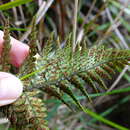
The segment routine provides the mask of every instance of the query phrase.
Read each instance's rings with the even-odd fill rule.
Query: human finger
[[[15,101],[19,98],[22,93],[23,89],[23,85],[21,81],[19,80],[21,79],[19,79],[13,75],[9,73],[4,72],[0,72],[0,106],[3,106],[11,103]]]

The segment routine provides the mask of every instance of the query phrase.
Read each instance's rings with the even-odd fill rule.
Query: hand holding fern
[[[18,78],[11,74],[4,72],[0,72],[0,106],[6,105],[11,103],[13,102],[22,94],[23,86],[21,82]],[[11,49],[9,55],[10,53],[10,61],[12,65],[16,67],[20,67],[20,66],[23,62],[27,56],[29,52],[29,47],[26,45],[17,40],[12,37],[11,38]],[[4,40],[3,39],[3,35],[4,35],[2,31],[0,31],[0,54],[2,53],[2,49]]]

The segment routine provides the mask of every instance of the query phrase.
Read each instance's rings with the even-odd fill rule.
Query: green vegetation
[[[5,44],[1,67],[1,71],[6,71],[17,75],[22,81],[25,87],[24,92],[20,99],[8,106],[2,107],[0,109],[11,122],[8,129],[31,129],[50,129],[58,130],[65,129],[74,130],[83,130],[90,129],[94,130],[99,129],[113,129],[126,130],[130,129],[130,118],[129,114],[130,102],[130,89],[129,62],[130,58],[129,41],[130,26],[129,24],[130,2],[107,0],[108,1],[88,0],[83,0],[78,2],[78,0],[55,1],[51,0],[44,1],[40,0],[35,1],[29,0],[15,0],[7,2],[1,1],[0,9],[2,18],[0,22],[0,28],[4,29],[5,37],[4,35]],[[10,65],[8,61],[8,54],[10,47],[9,33],[13,36],[22,41],[27,43],[30,47],[30,54],[23,65],[18,69]],[[1,129],[7,126],[2,124]]]

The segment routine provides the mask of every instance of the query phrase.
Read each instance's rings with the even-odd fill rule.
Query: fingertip
[[[13,75],[9,73],[4,72],[0,72],[0,106],[6,105],[11,103],[17,100],[21,95],[23,91],[23,85],[22,83],[18,78]]]
[[[11,48],[10,55],[11,64],[15,66],[16,67],[20,67],[26,58],[29,54],[29,46],[25,44],[24,44],[21,42],[13,38],[11,40],[12,44],[13,43]]]

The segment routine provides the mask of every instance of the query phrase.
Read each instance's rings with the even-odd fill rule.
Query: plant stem
[[[72,49],[72,56],[75,51],[76,42],[76,38],[77,24],[77,20],[78,6],[78,0],[75,0],[74,14],[74,18],[73,31],[73,36]]]

